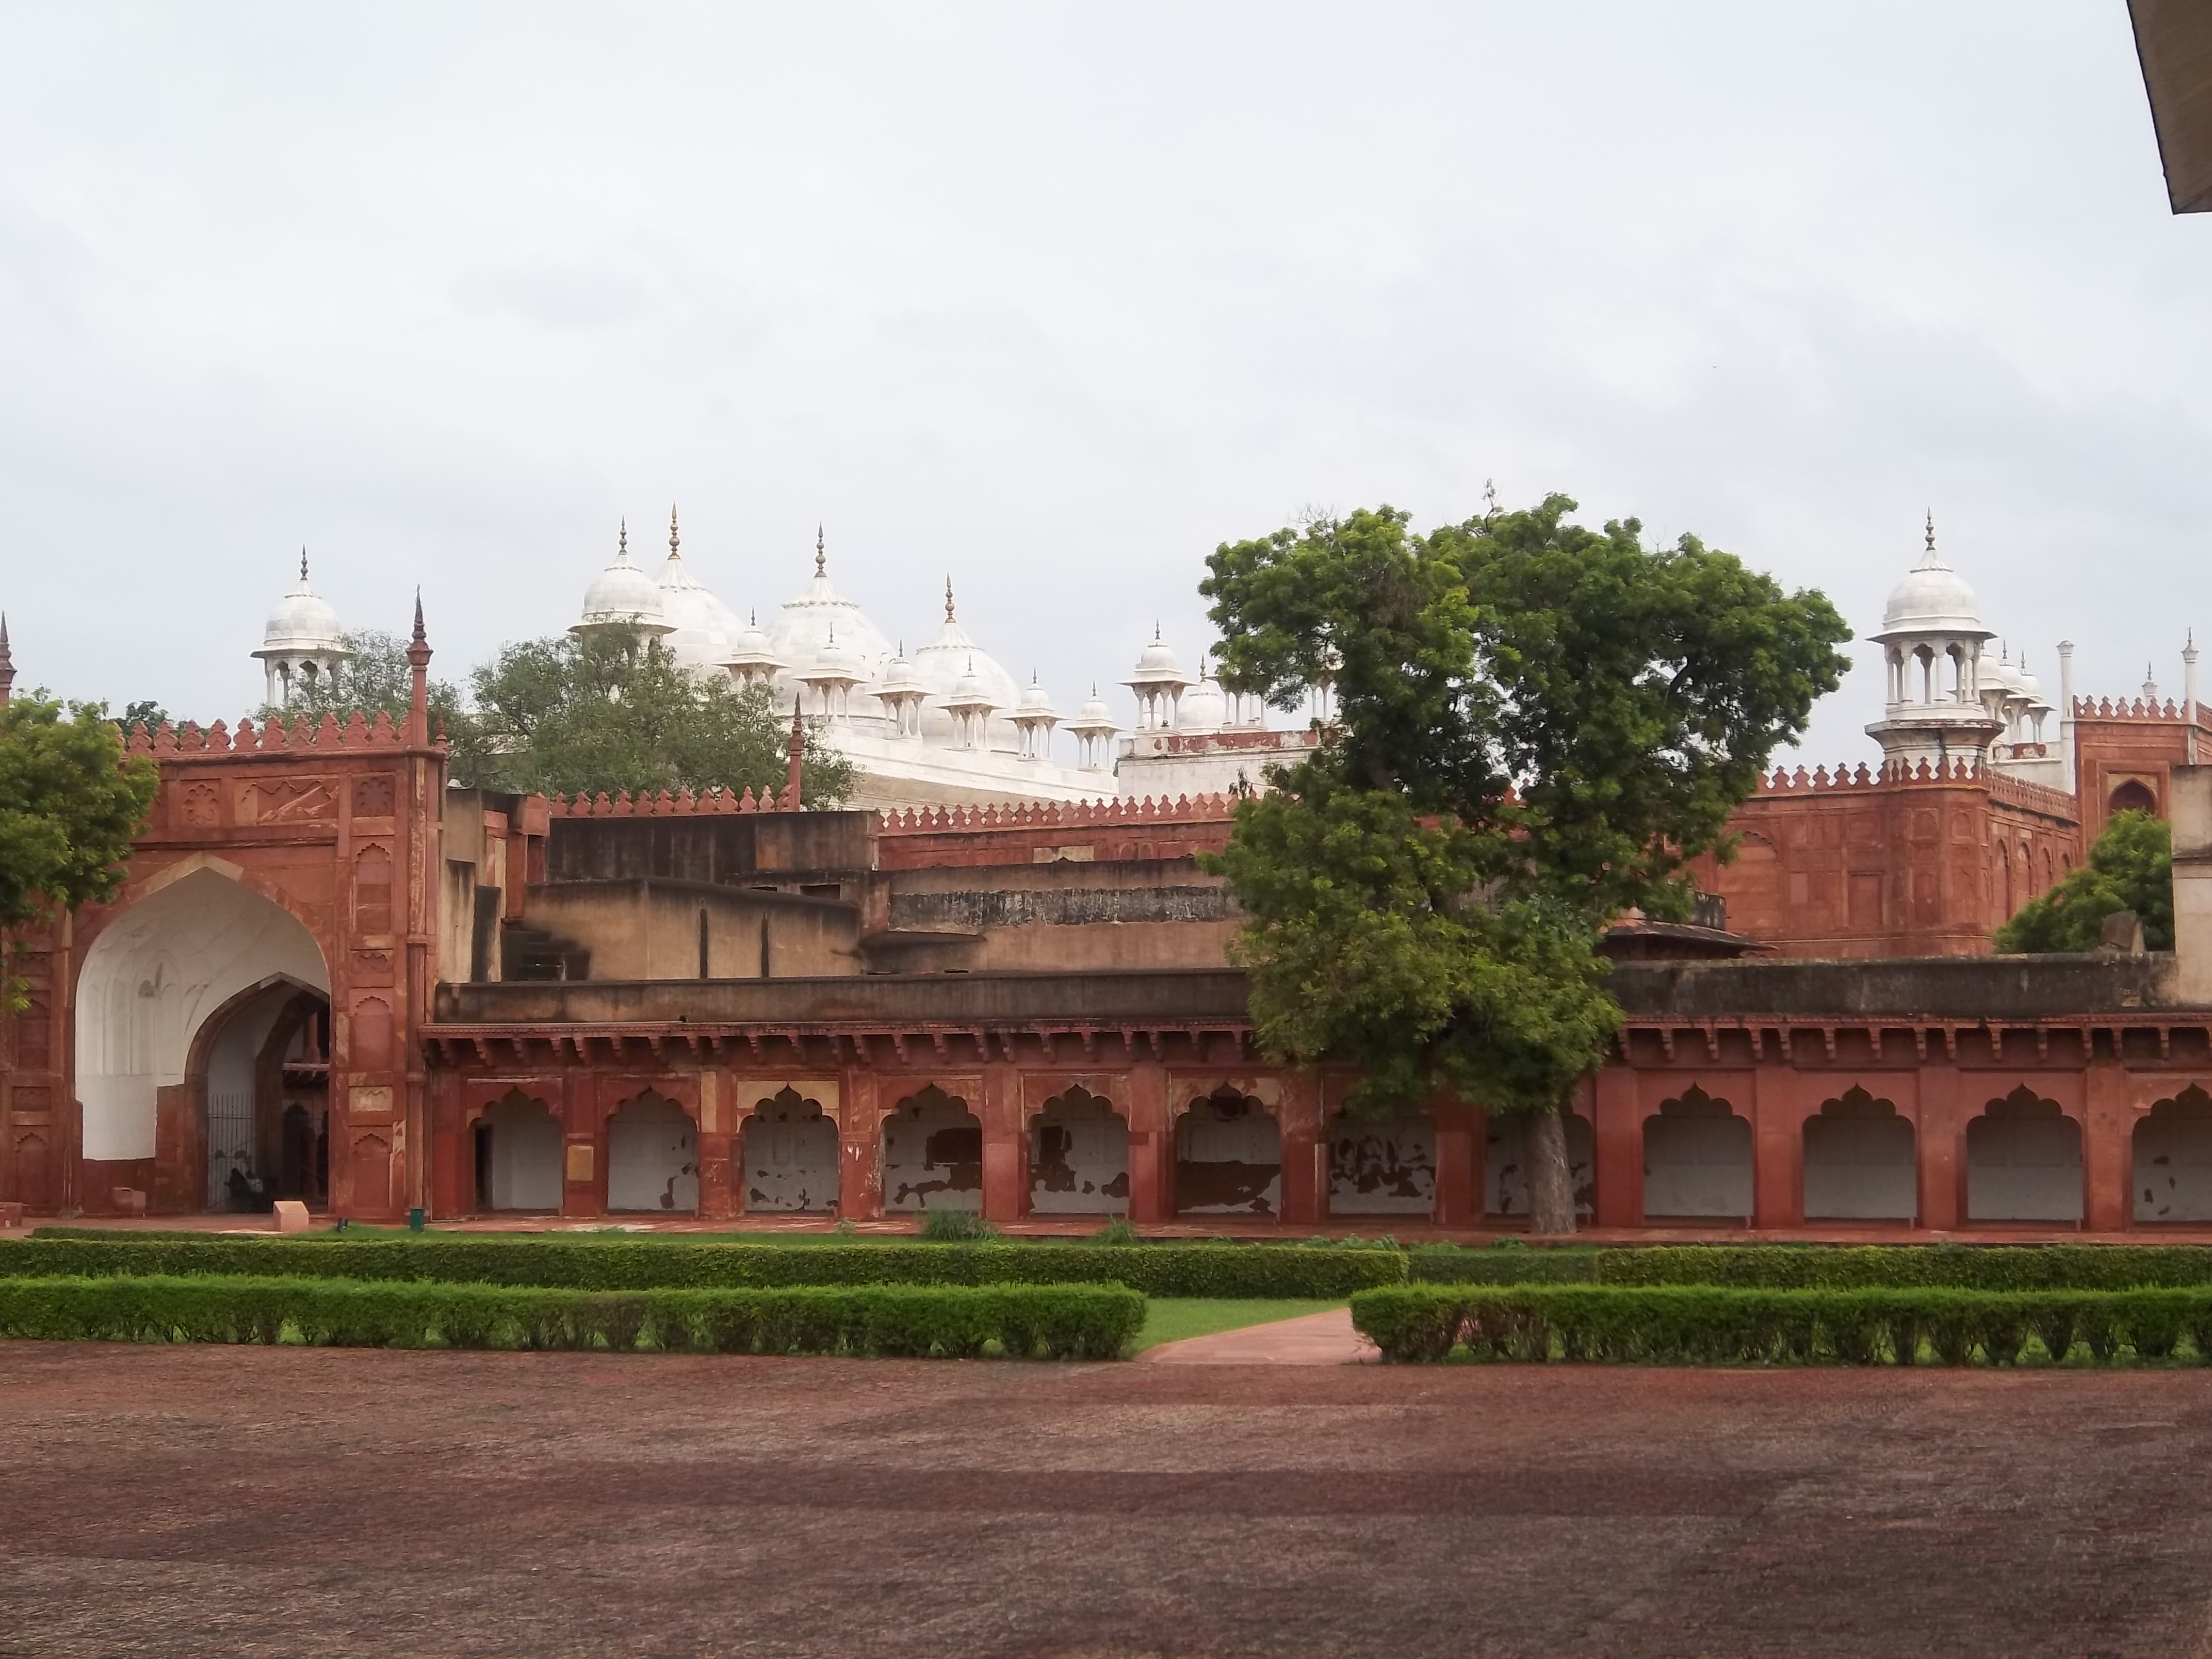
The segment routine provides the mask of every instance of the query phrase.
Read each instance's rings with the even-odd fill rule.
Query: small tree
[[[721,787],[767,793],[781,788],[787,775],[788,731],[767,687],[741,687],[725,675],[704,678],[682,665],[659,642],[626,630],[609,630],[512,643],[471,675],[474,709],[455,726],[452,764],[456,781],[500,790],[596,793]],[[828,807],[845,799],[853,787],[850,763],[809,733],[805,756],[806,805]]]
[[[1240,805],[1230,846],[1216,864],[1251,917],[1235,953],[1249,972],[1255,1029],[1266,1051],[1291,1063],[1352,1060],[1362,1069],[1352,1109],[1385,1110],[1445,1089],[1498,1111],[1527,1113],[1531,1130],[1531,1222],[1540,1231],[1572,1231],[1563,1115],[1620,1021],[1596,947],[1604,927],[1632,905],[1659,916],[1686,914],[1688,860],[1722,844],[1729,811],[1749,794],[1776,747],[1802,732],[1814,700],[1839,684],[1847,628],[1821,594],[1794,593],[1686,534],[1673,549],[1646,550],[1633,519],[1591,531],[1567,520],[1574,501],[1556,494],[1527,512],[1489,512],[1420,538],[1388,507],[1217,549],[1202,586],[1223,635],[1224,684],[1290,709],[1316,682],[1332,685],[1338,714],[1312,759],[1270,773],[1276,792]]]
[[[2087,863],[2069,872],[2056,887],[2025,905],[1996,933],[1994,945],[1998,952],[2044,953],[2092,951],[2100,944],[2102,921],[2115,913],[2132,910],[2142,924],[2147,948],[2171,951],[2174,939],[2170,830],[2166,823],[2139,810],[2116,813],[2091,850]]]
[[[36,692],[0,705],[0,944],[23,927],[51,921],[56,909],[72,913],[86,902],[108,900],[121,885],[133,838],[145,823],[159,782],[155,764],[149,757],[125,757],[118,728],[107,716],[105,704],[54,702]],[[20,1010],[25,990],[9,960],[0,959],[0,1002]]]

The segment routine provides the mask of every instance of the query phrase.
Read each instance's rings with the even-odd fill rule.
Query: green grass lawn
[[[1133,1354],[1161,1343],[1284,1320],[1346,1305],[1342,1300],[1291,1298],[1152,1298],[1148,1300],[1146,1319],[1130,1350]]]

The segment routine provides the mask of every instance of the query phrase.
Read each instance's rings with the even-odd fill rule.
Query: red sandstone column
[[[2130,1228],[2133,1218],[2132,1133],[2134,1123],[2130,1080],[2124,1065],[2118,1059],[2092,1062],[2085,1076],[2085,1108],[2081,1120],[2085,1225],[2091,1231],[2114,1231]]]
[[[474,1191],[463,1192],[463,1174],[472,1163],[469,1142],[472,1138],[463,1123],[460,1076],[448,1066],[431,1073],[431,1124],[430,1170],[432,1180],[431,1214],[434,1218],[448,1218],[465,1213],[473,1208]]]
[[[1438,1226],[1462,1227],[1475,1224],[1480,1218],[1474,1212],[1480,1192],[1480,1181],[1474,1171],[1480,1158],[1480,1110],[1457,1100],[1437,1097],[1426,1105],[1435,1132],[1435,1203],[1431,1219]]]
[[[1641,1122],[1638,1074],[1627,1062],[1608,1063],[1594,1079],[1592,1123],[1596,1185],[1595,1225],[1602,1228],[1632,1228],[1643,1225]]]
[[[1327,1147],[1321,1135],[1322,1109],[1318,1079],[1310,1073],[1302,1073],[1285,1076],[1277,1111],[1280,1139],[1283,1222],[1308,1226],[1328,1219]]]
[[[882,1126],[878,1080],[872,1073],[854,1071],[841,1083],[839,1119],[842,1160],[839,1204],[840,1218],[859,1220],[879,1218],[882,1213],[881,1166]]]
[[[702,1066],[698,1075],[698,1213],[702,1219],[728,1219],[739,1213],[738,1183],[732,1180],[733,1133],[736,1102],[730,1096],[726,1075],[711,1067]]]
[[[604,1154],[599,1144],[600,1132],[597,1078],[587,1071],[572,1069],[563,1073],[562,1123],[564,1158],[562,1212],[563,1216],[592,1216],[605,1212]]]
[[[1804,1104],[1802,1097],[1807,1088],[1818,1091],[1820,1081],[1801,1079],[1794,1070],[1784,1071],[1778,1065],[1761,1064],[1753,1071],[1749,1103],[1754,1153],[1753,1225],[1762,1230],[1794,1228],[1802,1223],[1802,1158]]]
[[[985,1067],[983,1097],[978,1115],[982,1132],[981,1213],[993,1221],[1017,1221],[1026,1213],[1025,1135],[1020,1113],[1019,1073],[1012,1064],[997,1063]]]
[[[1916,1137],[1919,1180],[1920,1227],[1934,1231],[1954,1231],[1960,1225],[1966,1215],[1965,1128],[1972,1114],[1963,1103],[1961,1080],[1956,1066],[1939,1057],[1940,1036],[1931,1035],[1929,1058],[1919,1069],[1917,1082],[1919,1112]]]
[[[1158,1223],[1171,1219],[1174,1213],[1171,1171],[1172,1142],[1164,1068],[1155,1061],[1135,1061],[1128,1069],[1129,1121],[1130,1219],[1134,1223]]]

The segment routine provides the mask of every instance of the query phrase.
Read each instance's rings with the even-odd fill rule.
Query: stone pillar
[[[1431,1219],[1438,1226],[1467,1227],[1480,1224],[1482,1113],[1480,1109],[1455,1100],[1437,1097],[1426,1103],[1435,1135],[1435,1205]]]
[[[604,1213],[605,1189],[598,1080],[588,1070],[572,1069],[563,1073],[563,1181],[561,1213],[565,1217],[589,1217]]]
[[[702,1219],[730,1219],[740,1212],[738,1182],[732,1176],[737,1105],[724,1085],[726,1079],[717,1070],[702,1066],[697,1078],[698,1214]]]
[[[2168,797],[2172,838],[2177,994],[2183,1006],[2212,1006],[2212,767],[2179,765],[2170,771]]]
[[[1966,1216],[1966,1125],[1974,1114],[1966,1105],[1958,1067],[1942,1055],[1940,1034],[1929,1034],[1929,1058],[1919,1069],[1917,1082],[1919,1110],[1916,1127],[1916,1150],[1918,1170],[1919,1226],[1940,1231],[1955,1231]]]
[[[1635,1228],[1642,1225],[1642,1126],[1638,1074],[1630,1064],[1614,1061],[1605,1066],[1594,1079],[1592,1124],[1596,1192],[1594,1224],[1601,1228]]]
[[[1019,1072],[1012,1064],[1000,1063],[985,1066],[982,1099],[975,1108],[981,1127],[981,1213],[987,1219],[1000,1222],[1018,1221],[1027,1213],[1027,1139],[1021,1112]]]
[[[878,1080],[871,1073],[848,1072],[841,1084],[838,1119],[841,1149],[839,1217],[860,1220],[880,1218],[883,1212],[881,1175],[882,1121]]]
[[[1753,1070],[1749,1105],[1753,1150],[1753,1224],[1760,1230],[1785,1230],[1802,1223],[1803,1089],[1820,1087],[1817,1080],[1800,1079],[1794,1070],[1763,1063]]]
[[[2091,1231],[2107,1232],[2130,1229],[2134,1215],[2132,1138],[2135,1121],[2130,1079],[2124,1065],[2116,1058],[2092,1060],[2084,1077],[2084,1109],[2081,1118],[2085,1227]]]
[[[1276,1110],[1280,1139],[1282,1194],[1281,1221],[1296,1225],[1312,1225],[1328,1219],[1328,1148],[1322,1134],[1321,1093],[1317,1076],[1302,1071],[1285,1076]]]
[[[1171,1219],[1174,1214],[1172,1182],[1172,1132],[1164,1068],[1156,1061],[1134,1061],[1128,1069],[1129,1121],[1130,1219],[1135,1224],[1158,1223]]]

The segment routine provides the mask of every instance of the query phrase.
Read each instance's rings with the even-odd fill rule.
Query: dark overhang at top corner
[[[2130,0],[2130,12],[2172,210],[2176,214],[2212,211],[2212,0]]]

